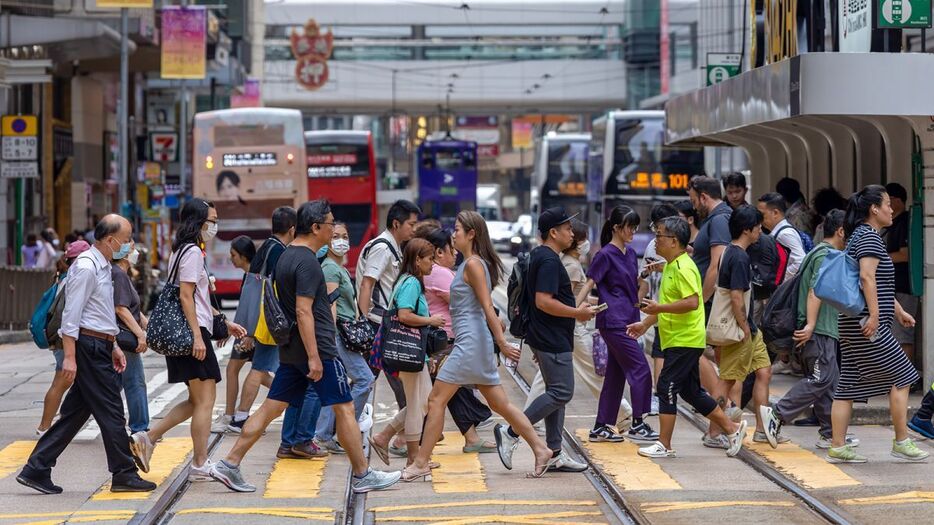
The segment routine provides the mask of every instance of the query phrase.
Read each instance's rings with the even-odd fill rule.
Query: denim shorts
[[[337,359],[322,359],[323,374],[320,380],[313,382],[306,377],[309,371],[307,364],[298,365],[286,363],[281,363],[277,369],[267,397],[274,400],[287,403],[292,406],[298,408],[302,406],[307,388],[312,385],[324,407],[352,402],[351,389],[343,364]]]
[[[255,343],[252,358],[252,369],[264,372],[275,372],[279,367],[279,351],[278,346]]]
[[[64,351],[63,349],[54,349],[53,353],[55,361],[55,371],[60,371],[63,369]]]

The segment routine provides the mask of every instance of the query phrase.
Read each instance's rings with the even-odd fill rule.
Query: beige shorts
[[[750,373],[761,368],[769,368],[771,364],[761,332],[760,330],[751,338],[753,339],[721,347],[720,352],[720,379],[742,381]]]

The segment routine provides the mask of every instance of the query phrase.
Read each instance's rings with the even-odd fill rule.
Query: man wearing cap
[[[154,490],[156,485],[140,477],[129,446],[118,374],[124,371],[126,362],[123,352],[113,344],[118,331],[113,293],[111,260],[125,257],[132,247],[132,227],[128,220],[114,213],[104,217],[95,228],[95,244],[79,255],[69,270],[64,283],[65,302],[59,333],[64,345],[63,376],[74,383],[61,406],[61,417],[39,440],[26,465],[16,479],[19,483],[44,494],[60,494],[63,489],[52,482],[50,472],[61,454],[92,415],[100,428],[112,480],[110,490],[114,492],[145,492]]]
[[[546,441],[555,458],[553,465],[554,470],[578,472],[586,470],[586,466],[561,453],[566,404],[571,400],[574,392],[574,375],[572,358],[575,321],[586,322],[595,316],[595,308],[586,303],[577,307],[569,276],[560,259],[560,254],[572,246],[574,238],[570,221],[577,215],[569,216],[563,207],[553,207],[542,212],[538,221],[542,244],[531,252],[525,287],[530,298],[527,342],[534,354],[545,382],[545,392],[529,405],[524,413],[533,424],[545,420]],[[505,448],[514,448],[519,435],[510,427],[496,436],[498,442],[509,446],[500,448],[501,459]]]

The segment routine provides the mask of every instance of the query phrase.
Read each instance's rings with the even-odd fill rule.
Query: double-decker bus
[[[296,207],[307,200],[306,170],[302,115],[299,110],[268,108],[237,108],[198,113],[195,117],[193,135],[193,195],[213,202],[218,212],[218,234],[206,247],[208,267],[215,278],[216,292],[219,297],[235,297],[239,295],[242,273],[229,262],[230,241],[240,235],[247,235],[257,243],[270,236],[272,211],[282,205]]]
[[[353,276],[361,249],[371,239],[379,233],[378,214],[376,199],[376,161],[372,136],[369,131],[349,131],[305,131],[305,139],[307,163],[307,187],[309,199],[325,198],[329,200],[335,219],[347,225],[351,244],[347,265]]]
[[[425,216],[439,219],[447,227],[452,228],[457,214],[463,210],[472,210],[476,209],[478,172],[477,142],[451,139],[424,141],[417,149],[417,157],[419,204]]]
[[[705,174],[703,147],[665,145],[664,111],[611,111],[593,121],[588,164],[587,200],[592,206],[588,218],[593,232],[598,232],[604,219],[617,204],[629,205],[640,214],[643,224],[648,224],[651,207],[661,201],[686,200],[689,182],[693,176]],[[644,231],[638,234],[633,244],[639,256],[652,235]]]
[[[542,210],[556,206],[562,206],[570,213],[580,213],[586,216],[587,204],[587,189],[588,159],[591,137],[590,133],[560,133],[550,132],[536,142],[534,164],[531,185],[530,204],[533,220],[532,232],[537,231],[537,218]]]

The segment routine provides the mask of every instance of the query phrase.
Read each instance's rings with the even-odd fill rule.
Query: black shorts
[[[664,364],[657,383],[657,394],[659,398],[659,413],[664,414],[676,414],[676,398],[679,396],[690,404],[701,415],[708,416],[718,405],[701,387],[699,373],[699,360],[705,352],[703,348],[672,347],[664,350]]]

